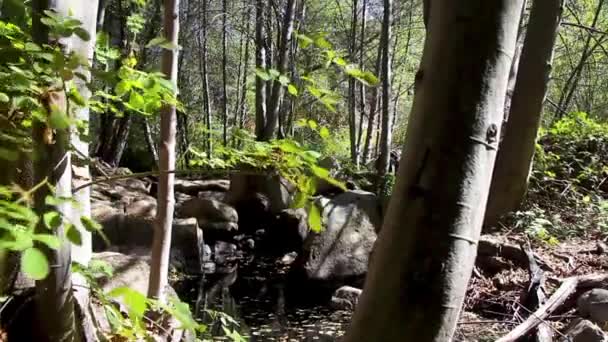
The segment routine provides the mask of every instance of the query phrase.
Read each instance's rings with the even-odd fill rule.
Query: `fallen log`
[[[554,312],[562,308],[562,306],[570,296],[576,293],[591,288],[608,286],[608,274],[591,274],[593,275],[576,276],[565,279],[555,293],[542,305],[523,322],[505,336],[497,340],[497,342],[514,342],[528,334],[542,323]]]

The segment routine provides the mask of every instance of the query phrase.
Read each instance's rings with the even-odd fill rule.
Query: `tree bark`
[[[285,7],[280,43],[277,52],[277,71],[282,75],[286,74],[289,60],[288,59],[288,54],[293,32],[296,2],[295,0],[287,0]],[[272,88],[272,93],[267,110],[267,121],[263,133],[262,140],[271,140],[276,134],[280,110],[280,105],[284,92],[284,87],[277,78],[273,83]]]
[[[51,266],[49,275],[44,279],[36,282],[36,295],[35,300],[38,323],[38,341],[72,341],[75,337],[75,317],[71,275],[71,246],[65,238],[65,224],[63,223],[52,232],[63,242],[57,249],[52,249],[43,243],[35,242],[34,247],[43,252]],[[71,204],[63,203],[56,205],[47,205],[46,200],[47,196],[71,197],[71,184],[72,180],[70,146],[70,129],[56,129],[53,135],[53,142],[49,142],[47,138],[51,128],[44,122],[33,120],[32,129],[34,184],[45,182],[50,186],[44,186],[34,193],[34,209],[40,217],[50,211],[58,212],[67,221],[71,216]],[[59,1],[37,0],[32,2],[32,27],[34,43],[41,44],[50,44],[48,27],[41,22],[45,10],[56,10],[65,4]],[[49,114],[52,107],[65,113],[69,110],[65,93],[61,85],[55,85],[54,90],[49,90],[43,101]],[[43,234],[50,233],[43,220],[40,220],[36,228],[36,233]],[[50,188],[56,189],[53,193]]]
[[[434,0],[429,17],[429,27],[420,68],[416,77],[417,86],[404,149],[402,165],[372,258],[364,289],[344,342],[383,341],[450,341],[454,333],[475,259],[494,162],[509,71],[514,50],[522,0],[483,1],[479,0]]]
[[[348,97],[347,101],[348,111],[349,135],[351,160],[357,169],[360,163],[357,142],[356,102],[356,83],[354,77],[349,77],[348,82]],[[356,40],[358,21],[358,0],[352,0],[352,11],[351,26],[349,50],[350,58],[356,61],[356,52],[357,44]]]
[[[199,70],[201,75],[203,96],[203,109],[206,127],[207,131],[205,137],[206,146],[208,155],[212,155],[212,134],[211,136],[212,126],[211,105],[209,91],[208,62],[208,0],[201,0],[202,4],[201,9],[201,24],[200,35],[197,40],[199,45]]]
[[[524,197],[526,192],[535,149],[535,143],[541,119],[542,107],[546,94],[551,68],[554,44],[556,39],[562,12],[563,0],[535,0],[533,4],[524,44],[520,60],[520,64],[505,131],[496,162],[486,214],[485,225],[494,225],[501,216],[517,208]]]
[[[227,39],[227,4],[226,0],[222,0],[222,110],[223,136],[222,134],[223,141],[223,145],[227,147],[228,140],[227,136],[228,124],[228,109],[227,86]]]
[[[159,182],[157,215],[152,250],[152,257],[148,293],[149,297],[164,300],[164,293],[167,283],[172,225],[175,201],[174,194],[174,186],[175,174],[171,172],[175,169],[175,153],[176,125],[177,119],[175,106],[165,104],[161,111],[161,135],[159,172],[160,170]],[[179,0],[164,0],[164,37],[177,47],[179,34]],[[162,57],[162,71],[167,79],[177,86],[178,66],[178,49],[164,49]]]
[[[375,121],[380,102],[379,101],[379,87],[377,86],[372,88],[370,105],[370,110],[368,116],[368,121],[366,135],[366,139],[364,145],[362,156],[362,161],[365,166],[371,157],[371,142],[374,131],[374,128],[376,124]],[[380,75],[382,68],[382,50],[383,48],[382,43],[379,43],[376,61],[375,70],[376,75]]]
[[[366,89],[365,85],[360,81],[358,85],[359,95],[359,120],[357,134],[356,150],[358,155],[358,160],[362,159],[361,158],[361,146],[363,134],[363,124],[365,121],[364,119],[366,111]],[[361,28],[359,40],[359,54],[358,61],[359,59],[360,68],[363,69],[365,64],[364,58],[365,54],[365,44],[366,32],[367,14],[368,0],[363,0],[362,7],[361,24]]]
[[[256,50],[256,58],[255,56],[256,69],[261,70],[266,70],[267,66],[266,61],[265,30],[264,26],[265,16],[265,11],[264,0],[256,0],[256,32],[255,36]],[[264,140],[265,136],[265,130],[268,121],[267,114],[266,98],[267,92],[267,82],[261,78],[256,76],[256,93],[255,97],[256,109],[256,136],[258,140]]]
[[[382,62],[382,124],[380,140],[380,152],[377,165],[378,184],[383,184],[384,176],[388,173],[390,164],[390,154],[392,139],[391,112],[390,113],[391,95],[391,56],[392,52],[391,45],[392,0],[384,0],[384,11],[382,29],[382,36],[381,43],[383,47]]]
[[[156,145],[153,138],[149,122],[145,116],[142,120],[142,130],[143,130],[148,151],[151,154],[154,161],[155,166],[157,169],[159,164],[159,160],[158,151]]]

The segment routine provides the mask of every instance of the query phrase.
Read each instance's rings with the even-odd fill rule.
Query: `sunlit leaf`
[[[319,232],[321,231],[323,226],[322,223],[322,219],[320,210],[316,204],[312,203],[311,203],[309,207],[308,214],[308,223],[311,230],[315,232]]]
[[[25,250],[22,255],[21,260],[21,271],[29,277],[35,280],[42,280],[48,275],[49,271],[49,266],[48,261],[45,255],[38,249],[34,247],[32,247]]]

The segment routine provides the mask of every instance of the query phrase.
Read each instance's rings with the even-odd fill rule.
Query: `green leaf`
[[[51,230],[55,229],[61,225],[62,224],[62,220],[61,216],[58,212],[54,211],[46,212],[43,216],[43,220],[45,224],[46,227]]]
[[[291,94],[293,96],[297,96],[298,94],[298,90],[296,86],[292,84],[289,84],[287,88],[289,94]]]
[[[147,308],[147,300],[146,296],[137,291],[125,286],[126,287],[118,287],[110,291],[108,294],[109,297],[118,298],[122,298],[123,302],[127,306],[130,318],[139,320],[139,319],[143,318]]]
[[[64,130],[70,127],[70,122],[69,118],[64,111],[61,110],[55,106],[51,106],[53,107],[48,121],[51,128],[60,130]]]
[[[288,86],[290,82],[290,78],[284,75],[280,75],[278,78],[279,83],[283,86]]]
[[[309,207],[308,214],[308,223],[311,230],[315,232],[320,232],[322,229],[322,220],[321,213],[318,207],[315,203],[311,203]]]
[[[0,102],[4,103],[8,103],[10,100],[9,96],[7,94],[0,92]]]
[[[308,125],[311,129],[316,130],[318,126],[318,124],[313,120],[309,120],[308,123]]]
[[[130,82],[127,80],[122,80],[116,85],[114,90],[117,96],[122,96],[131,90],[132,86]]]
[[[328,128],[326,127],[322,127],[319,132],[319,136],[320,135],[322,139],[326,139],[330,137],[330,132]]]
[[[69,241],[73,244],[77,246],[82,246],[82,235],[80,231],[74,225],[70,224],[67,228],[66,232],[66,236]]]
[[[145,103],[144,99],[142,95],[135,91],[131,91],[128,104],[134,109],[136,110],[140,110],[144,108]]]
[[[32,239],[43,243],[52,249],[57,249],[59,248],[61,243],[59,238],[53,235],[47,234],[36,234],[34,235],[33,235]]]
[[[90,218],[85,216],[81,216],[80,220],[83,226],[87,231],[92,232],[98,232],[102,230],[103,228],[100,224],[94,221]]]
[[[35,280],[40,280],[45,279],[49,272],[49,264],[47,258],[38,248],[32,247],[25,250],[22,255],[21,260],[21,269],[26,275]]]
[[[74,29],[74,34],[84,41],[89,41],[91,38],[90,34],[84,29],[80,27],[78,27]]]

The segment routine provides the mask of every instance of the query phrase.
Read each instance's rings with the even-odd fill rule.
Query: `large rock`
[[[605,326],[608,322],[608,290],[599,288],[597,288],[586,292],[580,296],[577,302],[578,311],[581,316],[588,318],[595,323],[599,324],[601,326]]]
[[[600,327],[587,320],[581,319],[580,318],[574,320],[570,325],[565,334],[566,338],[562,339],[562,341],[567,342],[604,342],[608,341],[607,337]]]
[[[262,194],[267,198],[269,206],[268,209],[271,213],[275,214],[281,211],[289,208],[293,200],[293,196],[296,190],[295,186],[285,179],[276,175],[269,175],[262,174],[258,175],[236,175],[232,177],[230,189],[227,194],[227,202],[235,205],[238,209],[242,203],[250,201],[255,194]]]
[[[99,277],[97,281],[100,286],[102,291],[106,293],[120,287],[127,287],[138,292],[143,295],[147,295],[150,272],[150,257],[134,256],[111,252],[105,252],[93,255],[93,260],[101,261],[110,265],[112,269],[112,275]],[[100,333],[105,335],[111,332],[112,328],[107,318],[105,309],[96,301],[91,301],[91,309],[86,311],[88,315],[90,311],[94,313],[91,317],[95,322],[93,327]],[[153,340],[161,341],[180,341],[183,335],[183,331],[176,330],[180,324],[173,318],[167,320],[163,320],[163,336],[153,336]],[[123,297],[113,298],[119,305],[122,312],[128,312],[128,304]],[[164,290],[165,294],[168,298],[173,297],[179,298],[174,289],[168,286]]]
[[[236,210],[229,205],[212,199],[197,198],[193,198],[179,205],[176,211],[177,216],[184,218],[192,217],[196,218],[203,229],[207,229],[209,227],[213,229],[222,229],[222,227],[229,229],[234,229],[238,228],[238,214]]]
[[[230,181],[221,179],[219,180],[176,180],[174,188],[175,192],[187,194],[193,196],[197,196],[200,192],[207,191],[214,191],[225,192],[229,190],[230,186]]]
[[[361,281],[367,272],[370,255],[377,237],[376,231],[380,224],[379,206],[375,194],[361,191],[350,191],[337,196],[333,199],[322,198],[318,203],[322,208],[324,228],[320,233],[310,233],[305,242],[304,252],[301,260],[297,264],[301,265],[303,273],[308,280],[324,283],[335,288],[347,283]]]

